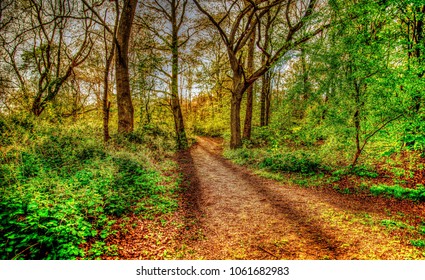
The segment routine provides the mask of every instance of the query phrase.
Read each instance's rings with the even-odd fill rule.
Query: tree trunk
[[[356,151],[351,167],[352,169],[356,165],[362,151],[360,144],[360,128],[361,130],[360,123],[360,114],[359,109],[356,109],[354,116],[354,121],[356,132],[355,138],[356,146]]]
[[[241,130],[240,113],[242,99],[243,95],[249,86],[245,81],[242,67],[239,61],[235,57],[231,57],[230,62],[233,74],[232,81],[232,88],[231,111],[230,119],[231,135],[230,148],[234,149],[238,148],[242,146]]]
[[[269,71],[267,74],[266,72],[267,80],[267,88],[265,112],[265,126],[267,126],[269,125],[270,115],[271,97],[271,74]]]
[[[186,135],[185,130],[183,117],[181,109],[179,97],[178,92],[178,51],[175,49],[173,49],[172,66],[171,95],[171,104],[174,120],[176,136],[177,149],[181,150],[187,148],[188,144]]]
[[[34,100],[32,104],[31,111],[36,117],[40,116],[44,109],[41,105],[41,94],[39,94]]]
[[[188,143],[185,131],[183,115],[182,116],[181,106],[178,89],[179,55],[179,41],[178,34],[179,28],[177,22],[177,3],[173,0],[172,1],[172,9],[171,13],[172,25],[172,40],[171,44],[172,58],[172,66],[171,89],[171,104],[174,120],[176,136],[177,149],[181,150],[188,147]]]
[[[109,129],[110,108],[111,104],[109,100],[109,77],[111,65],[114,57],[116,45],[118,23],[119,17],[119,4],[120,3],[116,2],[115,11],[116,12],[115,17],[116,15],[114,26],[114,30],[112,35],[112,39],[111,48],[108,54],[108,43],[106,33],[106,27],[104,30],[104,34],[105,58],[104,81],[103,95],[102,98],[103,123],[103,131],[104,143],[108,142],[110,138]]]
[[[269,98],[270,92],[270,72],[266,72],[262,77],[262,87],[260,99],[260,126],[267,126],[269,121],[269,112],[270,102]]]
[[[241,96],[234,94],[232,95],[231,106],[231,136],[230,147],[231,149],[235,149],[241,147],[242,145],[241,135],[240,118],[241,100],[242,100]]]
[[[351,168],[354,168],[362,152],[362,148],[360,143],[361,125],[361,115],[360,117],[361,110],[361,106],[362,106],[360,98],[361,96],[361,87],[359,83],[355,79],[353,83],[354,84],[355,94],[355,105],[356,107],[353,118],[354,122],[355,130],[355,134],[356,152],[352,163]]]
[[[244,128],[243,135],[243,139],[250,140],[251,138],[252,123],[253,101],[253,90],[254,84],[251,84],[247,90],[247,97],[246,110]],[[251,37],[249,43],[248,48],[247,69],[248,75],[252,75],[253,71],[254,60],[255,40],[255,32],[254,32]]]
[[[119,24],[117,36],[116,75],[117,98],[118,112],[118,133],[129,133],[133,131],[134,127],[134,112],[130,89],[130,85],[128,61],[128,52],[131,29],[137,4],[137,0],[124,0],[124,4]]]
[[[105,67],[104,72],[104,88],[102,101],[103,109],[103,131],[104,141],[105,143],[109,141],[110,137],[109,130],[109,119],[110,105],[110,101],[108,100],[109,82],[109,73],[110,65],[112,61],[113,57],[113,52],[111,49],[111,52],[107,58]]]

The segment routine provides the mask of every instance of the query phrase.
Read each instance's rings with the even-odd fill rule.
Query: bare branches
[[[198,0],[193,0],[193,1],[197,7],[203,14],[207,16],[210,21],[217,29],[218,30],[221,37],[225,43],[227,45],[231,44],[230,43],[229,39],[225,31],[222,29],[221,24],[224,20],[226,18],[229,16],[230,12],[227,12],[222,19],[217,22],[212,15],[199,4]]]
[[[14,70],[15,78],[26,103],[30,103],[31,111],[36,115],[40,115],[48,103],[54,99],[73,72],[75,68],[82,64],[90,55],[93,45],[92,34],[91,30],[93,26],[92,13],[82,10],[83,6],[76,1],[58,0],[27,0],[29,1],[16,3],[13,7],[22,19],[12,19],[6,31],[1,36],[3,51],[8,55],[3,58],[5,64],[11,65]]]

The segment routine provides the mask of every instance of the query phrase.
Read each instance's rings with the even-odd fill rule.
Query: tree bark
[[[122,11],[117,34],[117,40],[116,71],[117,102],[118,108],[118,133],[129,133],[133,131],[134,127],[134,110],[131,97],[129,73],[128,60],[128,52],[131,29],[137,5],[137,0],[124,0],[123,10]]]
[[[104,34],[105,58],[104,81],[103,95],[102,98],[103,124],[103,129],[104,143],[108,142],[110,138],[109,129],[110,109],[111,103],[109,100],[109,75],[112,62],[115,54],[117,35],[118,24],[119,18],[119,5],[116,1],[115,10],[115,16],[114,31],[113,29],[111,48],[108,54],[108,45],[106,33],[107,29],[104,26]],[[106,13],[105,16],[106,19]]]
[[[106,60],[106,63],[104,71],[104,88],[102,101],[103,109],[103,131],[104,141],[105,143],[109,141],[110,137],[109,130],[109,119],[110,107],[111,103],[108,99],[109,83],[109,72],[112,61],[114,54],[115,44],[113,40],[112,47],[112,48]]]
[[[230,149],[234,149],[238,148],[242,146],[241,133],[240,119],[241,99],[242,101],[241,95],[237,94],[233,94],[232,96],[231,105],[231,134]]]
[[[179,71],[179,27],[177,11],[177,5],[176,0],[172,0],[171,5],[172,34],[171,50],[172,52],[172,66],[171,89],[171,105],[174,118],[176,137],[177,149],[180,150],[184,149],[188,147],[188,143],[185,130],[184,123],[179,95],[178,79]]]
[[[271,95],[271,74],[272,73],[268,72],[264,75],[267,77],[267,90],[266,95],[265,114],[265,126],[268,126],[269,124],[270,117]]]
[[[268,125],[269,117],[269,112],[270,102],[269,98],[270,90],[270,72],[266,72],[262,77],[262,86],[260,100],[260,126],[266,126]]]
[[[251,138],[252,123],[253,103],[253,89],[254,83],[253,83],[248,87],[247,92],[247,96],[246,111],[244,127],[243,135],[243,139],[250,140]],[[247,69],[248,75],[252,75],[253,71],[254,60],[255,40],[255,32],[253,32],[250,39],[248,46]]]
[[[354,80],[353,83],[355,91],[355,110],[353,118],[355,129],[355,134],[356,152],[352,163],[351,168],[354,168],[362,152],[362,148],[360,143],[361,123],[361,117],[360,115],[361,111],[361,107],[362,105],[360,100],[361,94],[361,87],[360,82]]]

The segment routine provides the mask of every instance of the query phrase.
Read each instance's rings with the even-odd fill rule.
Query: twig
[[[260,246],[258,246],[258,248],[267,253],[273,256],[278,259],[281,259],[279,257],[269,251],[264,248]]]
[[[12,260],[16,260],[17,258],[18,257],[26,251],[39,244],[38,242],[26,248],[13,257]]]

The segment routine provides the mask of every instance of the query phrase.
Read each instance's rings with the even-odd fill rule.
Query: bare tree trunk
[[[232,96],[231,105],[231,135],[230,148],[234,149],[242,146],[241,134],[240,119],[241,99],[242,101],[241,95],[237,95],[233,94]]]
[[[137,4],[137,0],[124,0],[123,10],[122,11],[117,34],[117,40],[116,71],[117,102],[118,108],[118,133],[128,133],[133,131],[134,127],[134,112],[130,89],[130,85],[128,61],[128,52],[131,29]]]
[[[179,97],[178,87],[179,57],[179,36],[178,38],[179,27],[177,11],[177,5],[176,0],[172,0],[171,7],[172,33],[171,52],[172,50],[172,66],[171,89],[171,105],[174,118],[177,145],[177,149],[181,150],[188,147],[188,143],[187,139],[184,125],[184,121],[181,109],[181,105]]]
[[[178,50],[173,48],[172,67],[171,91],[171,104],[174,120],[176,136],[177,147],[179,150],[184,149],[188,146],[185,130],[183,117],[181,109],[178,91]]]
[[[103,111],[103,129],[104,143],[108,142],[110,138],[109,129],[109,125],[110,109],[111,103],[108,98],[109,94],[109,77],[110,69],[115,52],[116,44],[116,35],[118,26],[119,14],[119,6],[117,1],[115,7],[116,11],[116,15],[113,34],[112,33],[112,38],[111,49],[109,50],[109,54],[107,54],[108,50],[108,44],[106,36],[106,27],[104,30],[104,40],[106,59],[105,63],[104,76],[104,88],[102,101]]]
[[[106,62],[104,72],[104,88],[102,101],[103,109],[103,131],[104,141],[105,143],[109,141],[110,137],[109,130],[109,119],[110,107],[111,103],[108,99],[109,83],[109,74],[110,68],[114,54],[115,45],[114,40],[112,44],[112,48],[106,60]],[[105,39],[105,43],[106,45],[106,41]]]
[[[264,75],[267,77],[267,91],[265,97],[266,97],[265,108],[265,126],[267,126],[269,125],[270,115],[271,97],[271,74],[272,73],[268,72]]]
[[[248,87],[247,92],[247,96],[246,111],[244,127],[243,135],[243,139],[250,140],[251,138],[252,123],[253,103],[253,91],[254,83],[253,83]],[[248,47],[247,69],[248,75],[252,75],[253,71],[254,60],[255,40],[255,32],[253,32],[250,39]]]
[[[357,163],[359,157],[360,157],[362,150],[361,144],[360,143],[361,123],[360,110],[362,105],[360,100],[361,90],[360,86],[357,81],[354,80],[355,96],[355,105],[356,107],[355,112],[353,117],[354,121],[355,129],[355,134],[356,152],[352,163],[351,168],[354,168]]]
[[[262,77],[262,86],[260,100],[260,126],[266,126],[268,125],[269,117],[270,97],[269,99],[270,91],[270,79],[271,77],[270,72],[266,72]]]
[[[75,76],[74,76],[72,80],[71,79],[73,97],[72,110],[72,118],[73,122],[76,122],[78,117],[78,110],[80,98],[79,90],[78,90],[76,85]]]

